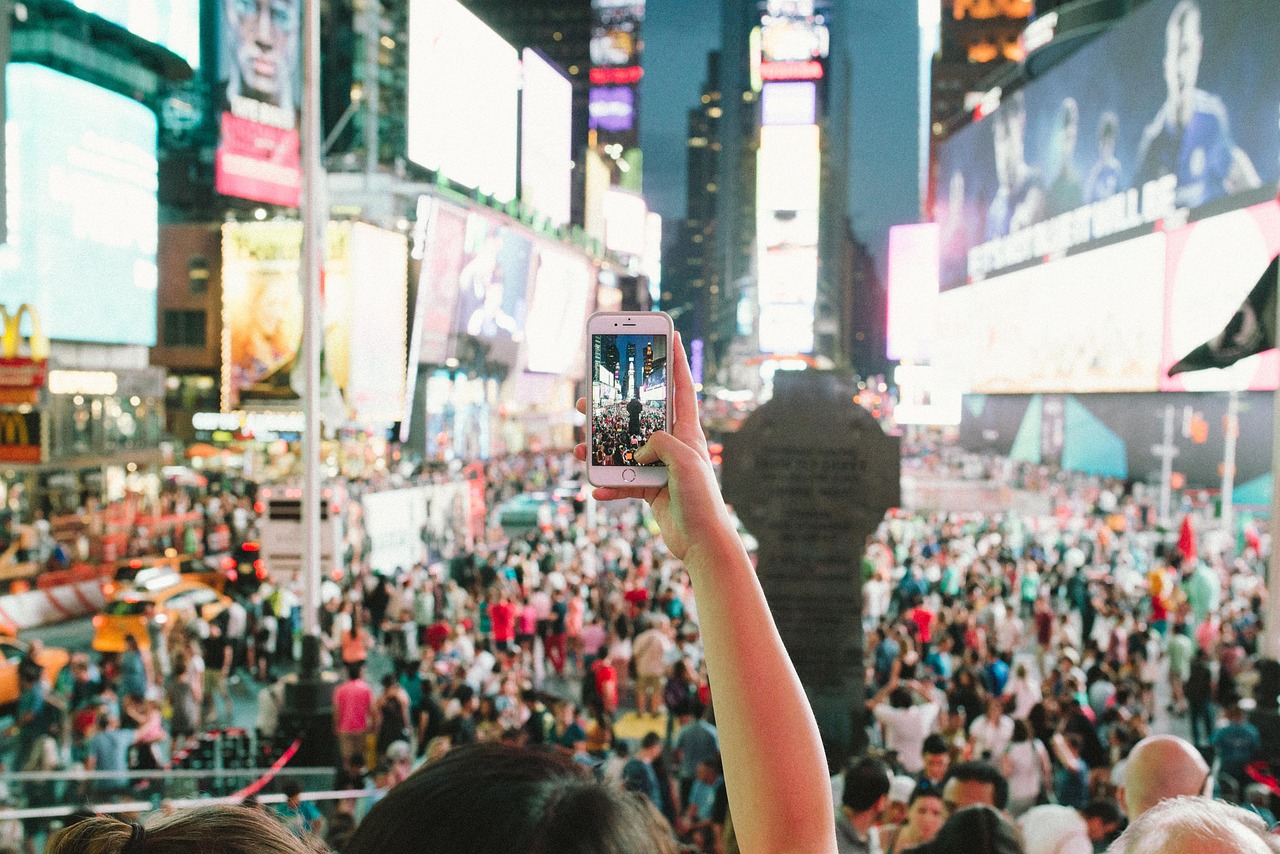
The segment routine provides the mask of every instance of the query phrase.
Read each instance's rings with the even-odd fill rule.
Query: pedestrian
[[[334,729],[338,742],[341,763],[346,763],[354,756],[364,756],[368,748],[366,740],[374,725],[374,701],[373,690],[364,679],[364,665],[360,663],[347,666],[348,679],[335,690],[333,702]]]

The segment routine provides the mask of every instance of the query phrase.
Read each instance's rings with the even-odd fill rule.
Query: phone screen
[[[593,441],[591,451],[591,464],[597,466],[636,466],[634,454],[655,430],[667,430],[667,335],[660,334],[592,334],[591,351]]]

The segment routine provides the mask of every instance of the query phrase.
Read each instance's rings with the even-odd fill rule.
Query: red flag
[[[1192,561],[1197,557],[1198,551],[1196,533],[1193,526],[1190,515],[1183,518],[1176,548],[1186,561]]]

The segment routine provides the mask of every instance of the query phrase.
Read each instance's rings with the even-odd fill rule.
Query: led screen
[[[1280,3],[1254,3],[1242,14],[1238,4],[1189,0],[1157,0],[1141,7],[1062,64],[1004,100],[992,116],[955,134],[940,147],[936,218],[942,227],[943,288],[955,287],[1076,250],[1083,251],[1091,242],[1150,232],[1161,222],[1187,215],[1194,220],[1273,199],[1280,170],[1280,89],[1274,83],[1280,76]]]
[[[570,219],[572,148],[572,83],[561,71],[533,50],[526,48],[523,52],[523,88],[521,102],[521,201],[548,218],[554,226],[565,225]]]
[[[762,127],[757,169],[757,216],[759,331],[761,352],[795,354],[813,351],[813,324],[817,293],[820,165],[821,161],[819,128],[815,125],[775,125]]]
[[[220,46],[220,79],[224,82],[219,144],[215,162],[215,187],[220,194],[266,203],[294,207],[300,203],[301,183],[300,137],[297,129],[301,88],[300,40],[301,0],[219,0]]]
[[[154,345],[156,341],[158,210],[157,120],[154,113],[141,103],[37,64],[8,64],[7,187],[9,242],[0,249],[0,304],[15,310],[22,302],[35,306],[49,338],[78,341]]]
[[[977,393],[1091,392],[1157,391],[1161,352],[1166,238],[1161,232],[1009,274],[965,288],[949,291],[939,296],[939,321],[933,364],[944,369],[965,391]]]
[[[351,226],[350,251],[353,291],[348,307],[350,339],[346,389],[348,404],[360,422],[366,424],[388,424],[399,419],[403,411],[405,389],[407,282],[407,240],[402,234],[358,223]]]
[[[541,243],[534,256],[533,293],[526,324],[526,371],[554,374],[572,378],[581,378],[586,317],[589,310],[595,273],[585,258]]]
[[[635,466],[634,453],[655,430],[666,430],[666,335],[592,335],[592,464],[599,466]]]
[[[887,319],[887,358],[896,361],[928,362],[932,343],[937,331],[938,269],[938,228],[935,223],[893,226],[890,230],[889,241]]]
[[[200,0],[167,0],[163,2],[132,3],[121,0],[74,0],[77,7],[106,19],[149,41],[159,44],[182,58],[194,69],[200,67]]]
[[[598,67],[628,67],[640,65],[643,47],[642,28],[645,16],[645,0],[592,0],[593,23],[590,53],[592,65]]]
[[[593,87],[589,94],[589,128],[615,132],[626,132],[632,130],[635,124],[635,90],[626,86],[613,86],[609,87]]]
[[[627,255],[642,257],[646,246],[647,206],[643,197],[623,190],[609,189],[604,193],[604,211],[605,243],[607,249]]]
[[[415,256],[421,260],[416,303],[414,332],[416,363],[442,365],[451,354],[455,311],[459,292],[458,280],[462,267],[466,237],[467,215],[465,210],[425,196],[419,202],[414,251]]]
[[[794,81],[792,82],[771,82],[763,85],[762,94],[762,125],[811,125],[816,123],[817,109],[817,87],[813,81]]]
[[[1168,237],[1164,348],[1160,374],[1162,391],[1275,390],[1280,379],[1280,351],[1273,350],[1243,359],[1227,369],[1209,369],[1166,376],[1167,369],[1198,346],[1221,334],[1271,261],[1280,251],[1280,204],[1274,201],[1210,218],[1171,232]]]
[[[518,100],[520,72],[519,53],[456,0],[411,0],[409,19],[409,89],[407,127],[409,160],[441,173],[451,181],[483,191],[506,203],[516,197]]]
[[[523,232],[507,225],[496,217],[475,212],[468,214],[458,279],[458,293],[455,331],[481,341],[486,349],[488,359],[510,365],[515,364],[524,335],[528,298],[532,248],[531,239]]]

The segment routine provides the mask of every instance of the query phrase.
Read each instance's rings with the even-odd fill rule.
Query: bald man
[[[1156,735],[1143,739],[1132,749],[1124,771],[1124,784],[1117,793],[1131,821],[1164,800],[1177,797],[1207,795],[1213,793],[1209,767],[1197,749],[1184,739],[1170,735]]]

